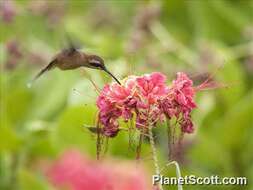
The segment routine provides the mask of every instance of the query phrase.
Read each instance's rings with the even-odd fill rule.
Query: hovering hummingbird
[[[56,55],[50,63],[36,75],[32,82],[39,78],[40,76],[56,67],[62,70],[71,70],[76,69],[81,67],[85,67],[95,69],[102,70],[104,71],[112,77],[113,77],[118,84],[121,84],[117,78],[107,69],[102,58],[96,55],[88,54],[85,53],[79,50],[73,46],[70,47],[66,49],[64,49]]]

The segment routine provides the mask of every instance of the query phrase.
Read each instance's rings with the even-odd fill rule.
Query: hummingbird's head
[[[104,71],[110,75],[110,76],[114,78],[119,85],[121,85],[120,81],[108,70],[107,69],[104,64],[104,60],[100,57],[96,55],[89,55],[87,61],[88,59],[88,65],[89,65],[88,67],[96,69],[99,69]]]
[[[100,57],[96,55],[89,55],[88,58],[88,63],[90,67],[96,69],[105,70],[104,60]]]

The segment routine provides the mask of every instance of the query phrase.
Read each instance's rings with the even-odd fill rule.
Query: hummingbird
[[[33,81],[37,80],[40,76],[49,71],[55,68],[59,68],[61,70],[71,70],[83,67],[100,70],[102,70],[108,74],[120,85],[121,85],[120,81],[107,69],[104,63],[104,61],[101,57],[97,55],[84,53],[73,46],[70,47],[62,50],[62,51],[55,55],[51,62],[36,75],[32,81]]]

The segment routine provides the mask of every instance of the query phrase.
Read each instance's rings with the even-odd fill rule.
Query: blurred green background
[[[198,93],[197,100],[198,107],[192,116],[197,130],[193,134],[185,136],[182,153],[178,159],[183,175],[208,176],[212,175],[227,176],[247,176],[249,185],[245,186],[189,186],[184,189],[253,189],[253,140],[251,136],[253,132],[253,0],[206,0],[137,1],[127,0],[119,1],[113,0],[109,1],[58,1],[22,0],[16,1],[0,0],[0,62],[1,66],[0,83],[1,88],[0,171],[0,189],[52,189],[38,166],[42,160],[53,160],[63,151],[70,148],[76,148],[95,159],[96,151],[96,138],[83,126],[94,126],[97,111],[95,102],[97,95],[92,84],[86,77],[90,77],[100,89],[112,79],[100,71],[86,70],[61,71],[56,69],[49,72],[34,83],[31,88],[27,88],[28,81],[50,61],[55,53],[66,46],[66,33],[75,41],[82,45],[82,50],[102,56],[109,69],[119,78],[134,74],[141,74],[157,71],[163,72],[170,79],[174,79],[176,71],[183,71],[189,74],[197,85],[207,76],[214,74],[214,80],[229,87]],[[110,141],[107,157],[134,160],[136,154],[128,148],[128,135],[123,133]],[[160,165],[166,164],[167,154],[166,136],[163,132],[164,128],[160,126],[156,131]],[[166,171],[166,176],[175,176],[175,168],[169,167]],[[143,161],[152,173],[153,161]],[[143,157],[149,153],[149,145],[145,143]]]

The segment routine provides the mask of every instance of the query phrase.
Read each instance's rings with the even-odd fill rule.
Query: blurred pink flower
[[[7,23],[11,23],[14,19],[15,15],[16,17],[17,12],[15,2],[12,0],[3,0],[5,1],[0,1],[0,16],[3,22]]]
[[[112,161],[101,162],[90,160],[83,156],[77,151],[73,150],[65,152],[57,161],[55,161],[49,169],[47,175],[51,183],[56,187],[62,189],[66,188],[72,190],[151,190],[152,186],[147,183],[147,177],[144,171],[140,167],[136,168],[136,166],[129,163],[118,162],[116,166]]]
[[[193,124],[190,116],[191,110],[197,107],[193,99],[195,94],[192,79],[191,81],[185,73],[177,73],[177,78],[173,81],[171,86],[166,85],[166,76],[161,73],[155,72],[141,76],[131,76],[122,81],[122,85],[115,83],[105,86],[97,100],[97,105],[99,109],[99,120],[103,127],[103,135],[111,137],[117,135],[119,126],[118,120],[121,116],[126,121],[133,118],[134,112],[136,116],[136,126],[138,129],[147,127],[151,122],[153,125],[158,121],[164,121],[165,116],[169,119],[176,117],[180,124],[182,132],[189,133],[193,133]]]
[[[6,59],[5,68],[9,70],[16,68],[20,62],[24,55],[23,55],[20,42],[14,39],[11,39],[5,43],[6,55]]]

